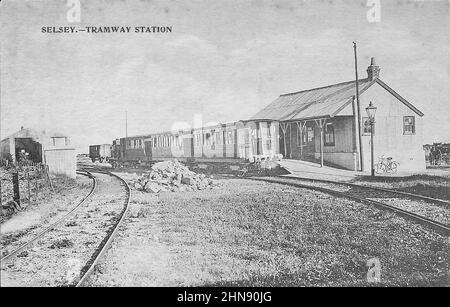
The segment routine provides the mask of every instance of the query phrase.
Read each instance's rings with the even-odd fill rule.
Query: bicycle
[[[380,174],[381,173],[396,173],[397,171],[397,169],[400,164],[399,162],[395,161],[394,161],[392,157],[389,157],[385,158],[384,156],[380,156],[382,157],[379,157],[379,161],[376,166],[376,172]]]

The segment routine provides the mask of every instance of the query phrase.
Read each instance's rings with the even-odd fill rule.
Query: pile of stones
[[[137,190],[152,193],[184,191],[204,190],[212,187],[213,183],[212,176],[208,177],[204,174],[198,174],[189,170],[185,165],[184,165],[175,159],[174,160],[159,162],[154,164],[151,168],[151,170],[144,173],[140,176],[135,176],[131,181],[131,185]]]

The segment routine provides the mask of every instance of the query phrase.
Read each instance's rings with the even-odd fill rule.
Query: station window
[[[404,116],[403,119],[403,134],[406,135],[410,135],[415,134],[415,117],[413,116]]]
[[[335,134],[334,127],[332,124],[328,124],[325,126],[324,141],[324,146],[335,146]]]
[[[313,141],[314,139],[314,128],[310,126],[308,126],[306,130],[306,136],[305,134],[306,140],[306,142],[309,143]]]

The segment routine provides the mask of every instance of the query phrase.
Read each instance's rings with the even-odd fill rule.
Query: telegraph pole
[[[359,80],[358,76],[357,59],[357,47],[356,42],[353,42],[354,49],[355,63],[356,86],[356,96],[358,124],[358,128],[357,130],[359,143],[360,163],[360,170],[363,171],[364,169],[363,155],[362,144],[361,123],[361,116],[359,92]]]
[[[125,113],[125,120],[126,128],[125,126],[126,130],[126,139],[128,136],[128,132],[127,117],[127,110]]]

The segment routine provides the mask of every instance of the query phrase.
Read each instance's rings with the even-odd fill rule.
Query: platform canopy
[[[356,91],[355,81],[346,82],[323,87],[286,94],[280,96],[266,107],[253,116],[251,120],[275,120],[282,121],[297,120],[319,118],[333,117],[352,101]],[[361,93],[368,89],[375,81],[370,81],[366,79],[359,80],[359,88]]]

